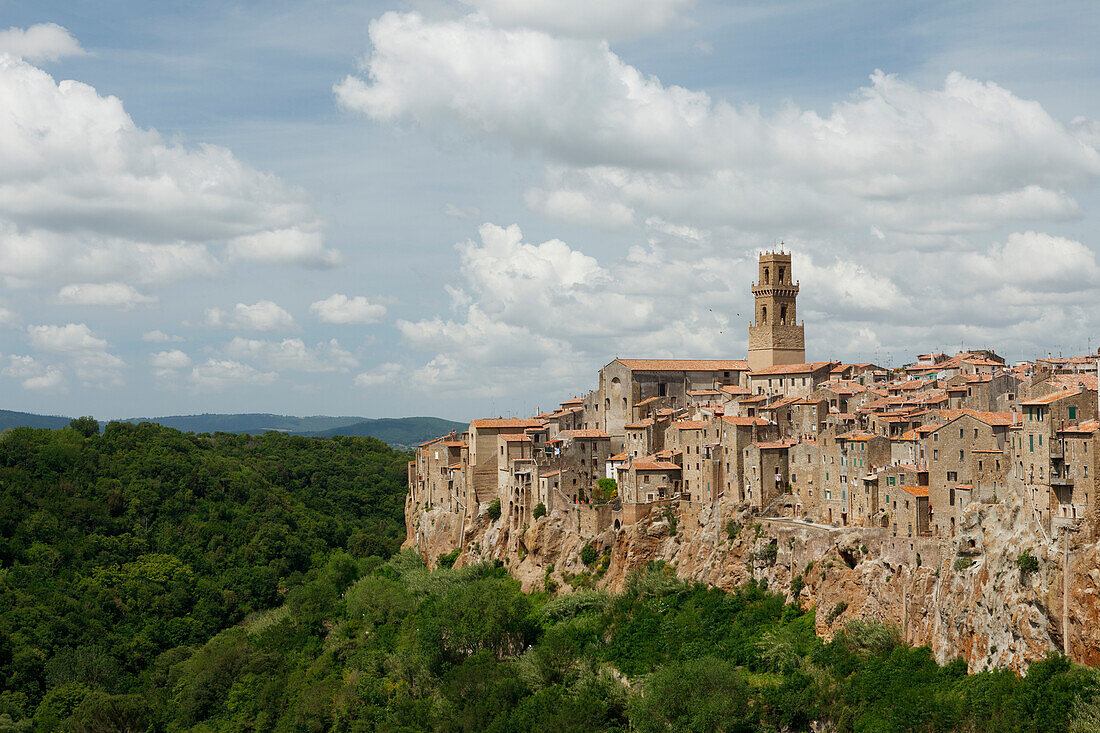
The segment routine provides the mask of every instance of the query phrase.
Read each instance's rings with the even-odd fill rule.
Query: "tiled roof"
[[[1096,420],[1088,420],[1076,425],[1067,426],[1061,429],[1059,432],[1068,432],[1086,434],[1095,432],[1100,429],[1100,423]]]
[[[632,464],[634,469],[645,471],[666,471],[681,470],[681,467],[675,463],[659,461],[636,461]]]
[[[624,425],[624,429],[631,430],[637,430],[646,428],[654,424],[653,418],[646,418],[640,421]]]
[[[809,373],[829,368],[837,362],[816,362],[811,363],[776,365],[756,371],[750,373],[751,376],[765,376]]]
[[[610,461],[626,461],[629,457],[627,453],[624,452],[611,456],[606,460]]]
[[[635,407],[639,407],[647,405],[652,403],[656,401],[661,398],[654,396],[641,401],[635,404]]]
[[[673,359],[620,359],[616,360],[632,371],[748,371],[748,364],[747,360],[695,360]]]
[[[561,407],[576,405],[583,405],[583,399],[578,397],[568,400],[564,401],[560,403]]]
[[[498,437],[506,442],[532,442],[532,439],[528,436],[524,434],[513,434],[501,433]]]
[[[1010,426],[1017,422],[1013,412],[1001,412],[979,411],[968,409],[941,409],[934,411],[943,416],[950,423],[963,416],[970,416],[990,426]]]
[[[553,471],[548,473],[540,474],[540,478],[548,478],[559,474],[561,470],[556,470],[558,471]]]
[[[1065,390],[1053,392],[1036,399],[1028,400],[1019,404],[1026,406],[1037,406],[1050,404],[1064,398],[1081,394],[1082,390],[1077,389]]]
[[[773,449],[788,449],[792,444],[780,441],[774,442],[755,442],[751,444],[762,450]]]
[[[523,429],[529,427],[537,427],[543,425],[540,420],[529,418],[489,418],[487,419],[476,419],[471,422],[471,427],[482,429]]]
[[[680,420],[672,424],[671,427],[683,430],[693,430],[702,429],[705,425],[705,423],[701,421],[687,420]]]
[[[928,497],[929,493],[927,486],[899,486],[900,489],[916,497]]]
[[[723,416],[721,419],[727,423],[739,426],[762,426],[771,424],[766,419],[755,417]]]
[[[588,439],[609,438],[609,435],[600,430],[594,429],[583,429],[579,430],[562,430],[562,434],[569,436],[575,439]]]

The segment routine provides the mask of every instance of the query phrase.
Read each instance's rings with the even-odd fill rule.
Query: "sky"
[[[616,357],[744,358],[757,253],[779,247],[792,251],[809,360],[842,359],[900,366],[929,349],[992,348],[1013,361],[1100,347],[1100,192],[1100,13],[1093,2],[870,2],[651,0],[413,0],[404,2],[0,0],[0,408],[106,418],[220,412],[469,418],[532,413],[595,387],[598,368]]]

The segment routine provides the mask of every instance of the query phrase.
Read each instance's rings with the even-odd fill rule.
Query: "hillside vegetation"
[[[13,429],[0,439],[0,730],[135,731],[767,731],[825,729],[844,731],[1087,731],[1100,721],[1097,675],[1056,656],[1032,666],[1026,678],[1004,671],[969,674],[962,662],[938,666],[926,648],[906,648],[891,627],[854,622],[828,644],[814,636],[814,617],[754,583],[729,593],[677,580],[669,567],[656,563],[631,575],[624,593],[524,594],[502,567],[485,564],[430,572],[411,551],[394,554],[401,541],[406,455],[368,438],[314,439],[281,435],[193,435],[149,424],[110,423],[100,436],[92,419],[60,431]]]
[[[14,721],[34,716],[41,730],[52,730],[94,696],[139,694],[127,704],[149,703],[150,720],[164,721],[169,712],[155,701],[168,673],[219,633],[253,614],[284,605],[336,551],[344,557],[390,556],[404,538],[403,510],[408,456],[370,438],[311,439],[270,433],[263,436],[186,434],[153,424],[110,423],[100,435],[93,420],[81,419],[78,430],[10,429],[0,439],[0,731],[5,713]]]

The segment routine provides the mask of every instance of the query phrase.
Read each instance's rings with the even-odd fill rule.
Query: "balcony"
[[[1072,478],[1065,474],[1051,473],[1049,481],[1051,487],[1055,487],[1072,488],[1074,482]]]

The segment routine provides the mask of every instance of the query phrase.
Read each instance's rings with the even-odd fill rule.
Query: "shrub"
[[[1016,565],[1022,574],[1034,573],[1039,570],[1039,560],[1030,554],[1030,547],[1018,555],[1015,561]]]
[[[961,571],[972,566],[975,562],[973,558],[965,557],[960,557],[955,560],[954,565],[954,569],[957,571]]]
[[[457,548],[449,553],[441,554],[438,559],[438,567],[443,568],[452,568],[461,551],[461,550]]]
[[[580,555],[581,560],[584,565],[589,566],[597,560],[599,555],[595,547],[590,543],[588,543],[583,546]]]
[[[790,584],[790,591],[794,599],[798,597],[804,587],[804,583],[802,575],[796,575],[792,580]]]
[[[617,483],[614,479],[606,478],[600,478],[597,483],[597,489],[594,493],[594,497],[600,502],[609,502],[618,498],[617,487]]]
[[[545,504],[540,501],[535,507],[533,511],[533,518],[538,519],[547,515],[547,510]]]
[[[826,623],[831,624],[847,610],[848,606],[847,602],[841,601],[830,611],[826,618]]]
[[[677,535],[677,519],[675,515],[669,507],[665,508],[664,516],[670,526],[670,535]]]
[[[735,540],[740,534],[741,530],[741,525],[732,518],[727,521],[725,528],[728,538],[731,541]]]
[[[776,561],[778,553],[778,547],[777,540],[772,539],[763,549],[756,553],[756,557],[763,560],[768,564],[774,564]]]
[[[494,522],[500,519],[501,513],[501,502],[499,499],[495,499],[489,506],[488,513],[489,518]]]

